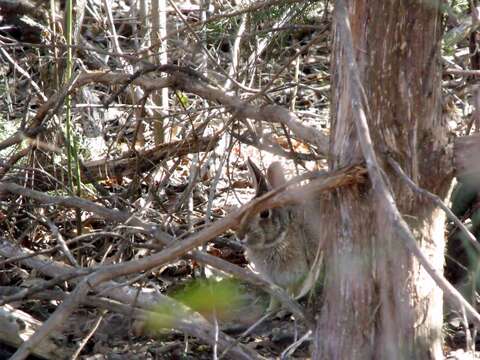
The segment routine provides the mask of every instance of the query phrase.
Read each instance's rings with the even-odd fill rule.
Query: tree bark
[[[452,176],[451,154],[446,124],[442,115],[440,84],[441,80],[440,45],[442,26],[438,2],[427,0],[410,1],[402,0],[347,0],[355,55],[368,103],[368,122],[373,143],[395,197],[398,208],[411,227],[421,249],[439,271],[443,271],[444,251],[444,215],[430,203],[414,195],[386,163],[387,156],[391,156],[417,184],[443,198],[447,196]],[[443,359],[441,330],[443,317],[442,292],[402,243],[390,221],[376,205],[373,194],[375,189],[364,186],[336,191],[327,211],[333,220],[324,225],[329,241],[326,250],[326,280],[315,338],[314,359]],[[362,154],[358,141],[352,114],[350,81],[345,56],[342,30],[335,21],[332,63],[332,125],[330,143],[330,167],[334,169],[362,161]]]

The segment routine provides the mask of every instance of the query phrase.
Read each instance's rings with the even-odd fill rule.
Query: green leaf
[[[189,100],[187,96],[182,92],[181,91],[177,91],[176,94],[177,98],[182,106],[186,108],[189,104]]]
[[[240,287],[237,281],[230,279],[225,279],[220,281],[208,280],[196,280],[189,283],[182,289],[171,295],[173,299],[191,309],[200,313],[207,318],[227,319],[236,310],[242,305]],[[154,310],[155,314],[148,322],[147,326],[154,330],[165,328],[173,327],[173,322],[180,317],[187,317],[189,313],[179,307],[169,304],[164,304],[157,306]]]

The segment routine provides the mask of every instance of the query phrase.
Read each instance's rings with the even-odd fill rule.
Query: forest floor
[[[250,157],[264,168],[275,160],[287,166],[289,178],[307,171],[326,169],[326,161],[312,146],[296,139],[284,126],[250,121],[239,122],[226,115],[225,106],[177,90],[170,94],[170,114],[165,118],[153,102],[145,103],[132,86],[122,94],[117,93],[122,86],[99,81],[102,74],[124,74],[144,58],[142,44],[146,35],[132,18],[128,1],[114,1],[115,32],[104,18],[101,1],[91,0],[81,27],[81,42],[75,46],[74,74],[95,73],[99,77],[76,89],[73,95],[73,127],[78,138],[80,157],[89,171],[96,171],[93,161],[112,161],[111,174],[105,175],[103,169],[93,173],[94,181],[86,181],[82,189],[82,198],[104,207],[138,215],[179,241],[232,213],[255,195],[245,162]],[[54,38],[44,15],[49,9],[26,0],[20,2],[25,6],[9,12],[7,1],[0,1],[0,60],[0,181],[21,184],[23,188],[40,191],[45,197],[32,193],[0,194],[0,359],[7,359],[15,349],[5,339],[16,345],[47,321],[85,275],[74,271],[141,260],[163,248],[140,230],[91,207],[82,209],[71,195],[66,178],[66,132],[57,130],[64,128],[66,108],[61,101],[45,105],[61,93],[60,79],[65,67],[65,43]],[[287,107],[300,118],[302,125],[328,135],[329,128],[331,8],[316,10],[304,17],[305,7],[299,5],[298,10],[287,25],[279,21],[290,9],[279,8],[278,14],[264,9],[253,11],[248,30],[237,75],[243,85],[236,88],[239,100],[255,104],[255,96],[246,90],[255,83],[270,84],[271,91],[260,99]],[[62,329],[49,334],[52,358],[73,358],[75,351],[80,359],[228,359],[229,355],[191,335],[156,322],[147,326],[136,313],[139,308],[135,294],[123,303],[103,296],[102,292],[88,295],[62,324]],[[307,359],[311,344],[311,334],[303,322],[284,309],[264,319],[270,295],[248,283],[239,281],[224,298],[212,300],[215,310],[196,309],[216,329],[268,359]],[[148,291],[180,299],[203,279],[222,280],[229,278],[225,273],[200,263],[187,254],[151,270],[119,277],[117,286],[147,296]],[[200,48],[177,12],[169,9],[169,63],[190,68],[200,68],[197,57]],[[452,114],[451,127],[460,135],[470,132],[472,122],[466,81],[445,75],[445,110]],[[462,349],[471,346],[472,329],[464,325],[463,315],[449,310],[444,326],[445,352],[449,359],[474,359]],[[230,229],[201,247],[201,251],[245,269],[249,267],[243,248]],[[233,38],[226,36],[238,30],[233,16],[212,24],[208,31],[208,48],[214,51],[219,64],[228,69]],[[445,60],[465,68],[467,44],[464,40],[449,55],[445,49]],[[200,21],[196,2],[178,2],[191,27]],[[480,205],[476,192],[472,201],[462,208],[463,220],[474,219]],[[164,119],[165,143],[158,145],[155,121]],[[40,132],[38,137],[16,138],[18,129]],[[211,63],[205,71],[214,80],[220,75]],[[466,254],[449,253],[449,257],[464,263]],[[308,309],[312,298],[307,296],[299,302]],[[213,150],[200,141],[214,138]],[[121,57],[114,37],[128,55]],[[261,51],[257,48],[265,38],[269,40]],[[9,244],[23,250],[15,255]],[[270,32],[281,35],[270,38],[263,35]],[[170,312],[165,316],[180,317],[180,313]],[[113,96],[113,102],[107,107],[104,102]],[[447,236],[452,237],[455,231],[450,227]],[[225,131],[226,124],[232,125],[232,131]]]

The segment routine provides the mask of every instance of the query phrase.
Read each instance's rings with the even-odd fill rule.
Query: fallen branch
[[[194,138],[167,143],[162,144],[151,149],[143,150],[135,152],[130,151],[115,159],[103,159],[86,162],[83,165],[93,179],[98,180],[113,177],[131,176],[151,170],[158,165],[160,161],[171,157],[181,157],[192,153],[207,152],[215,148],[218,140],[216,136]],[[82,171],[82,181],[86,180],[85,171]]]
[[[131,84],[138,86],[149,92],[167,87],[195,94],[206,100],[218,103],[226,107],[228,111],[237,116],[272,123],[284,124],[301,140],[317,147],[317,152],[324,155],[328,154],[328,136],[319,130],[303,125],[295,115],[283,107],[275,105],[268,105],[264,107],[255,106],[243,101],[237,96],[228,95],[223,91],[207,83],[200,77],[187,68],[174,67],[169,65],[156,67],[157,71],[164,71],[169,73],[168,77],[153,79],[145,76],[131,75],[120,73],[93,72],[80,74],[70,86],[64,88],[50,98],[40,107],[35,116],[31,121],[26,131],[20,131],[0,143],[0,150],[18,143],[26,136],[30,136],[30,131],[42,125],[48,113],[69,94],[73,93],[77,89],[88,84],[119,85],[127,86]],[[147,71],[153,71],[150,67]]]
[[[2,344],[6,344],[16,348],[20,346],[26,339],[40,327],[42,323],[25,312],[8,305],[0,306],[0,337]],[[34,349],[33,354],[46,359],[63,359],[70,358],[73,352],[72,348],[65,346],[58,346],[55,342],[62,343],[62,334],[57,331],[53,331],[47,339]],[[6,355],[3,352],[2,357]]]
[[[38,331],[17,351],[15,359],[22,359],[27,356],[31,348],[35,347],[52,330],[60,326],[81,302],[85,300],[88,291],[94,289],[98,292],[106,292],[112,297],[119,292],[124,295],[122,291],[110,283],[112,279],[130,274],[149,270],[176,259],[230,228],[238,226],[245,215],[261,211],[269,207],[280,206],[291,203],[297,203],[303,199],[323,191],[329,191],[342,186],[348,186],[364,179],[365,169],[357,166],[337,171],[330,174],[325,173],[315,178],[307,185],[287,191],[283,187],[275,190],[245,205],[228,216],[213,223],[208,227],[188,237],[181,242],[176,242],[160,252],[141,259],[102,267],[84,278],[70,295],[57,309]],[[122,219],[126,225],[136,226],[160,239],[164,243],[169,243],[170,239],[168,235],[161,232],[153,225],[144,223],[135,217],[117,210],[107,209],[85,200],[72,197],[61,197],[55,198],[36,191],[27,189],[15,184],[0,183],[0,192],[8,192],[29,197],[40,202],[78,208],[91,211],[106,217],[115,217],[115,219]],[[241,359],[244,354],[237,346],[230,351],[239,351],[238,355]],[[10,244],[3,242],[0,247],[0,254]],[[272,287],[270,292],[277,297],[279,290]],[[302,177],[291,181],[287,184],[306,178]],[[224,342],[220,347],[228,346],[228,342]],[[164,296],[165,301],[173,301]],[[24,261],[33,261],[36,259],[27,259]],[[10,256],[18,256],[17,253]]]
[[[464,234],[468,240],[470,244],[479,254],[480,252],[480,244],[475,237],[462,222],[438,196],[430,192],[425,189],[421,188],[410,179],[405,173],[397,162],[391,158],[387,158],[389,163],[397,173],[406,183],[412,190],[421,195],[431,200],[434,204],[442,209],[447,215],[449,219],[453,221]]]
[[[194,137],[189,139],[165,143],[150,149],[135,151],[129,151],[116,158],[106,158],[82,163],[80,170],[81,180],[84,184],[113,178],[132,177],[153,170],[162,160],[169,159],[173,157],[182,157],[189,154],[201,152],[207,152],[215,148],[218,144],[218,140],[216,136],[208,137]],[[63,184],[67,185],[68,178],[66,169],[58,166],[50,166],[45,168],[45,174],[39,173],[33,178],[35,182],[35,187],[43,191],[52,190],[52,187],[58,188],[58,183],[51,183],[50,177],[63,180]]]
[[[444,74],[458,75],[461,76],[480,76],[480,70],[470,70],[456,69],[451,68],[443,70]]]
[[[128,286],[119,287],[118,283],[111,281],[105,281],[94,288],[95,290],[103,295],[126,304],[134,304],[145,309],[151,308],[157,304],[163,304],[178,311],[175,315],[168,319],[171,326],[187,334],[194,336],[207,343],[212,343],[215,337],[213,335],[215,330],[209,322],[199,314],[191,311],[181,304],[170,298],[158,292],[147,291]],[[76,270],[72,267],[59,262],[53,261],[43,256],[39,256],[35,258],[27,258],[21,261],[21,263],[42,273],[48,276],[55,277],[61,276],[66,277]],[[0,255],[4,257],[24,256],[31,252],[14,246],[7,241],[0,241]],[[258,358],[257,354],[239,345],[232,349],[231,357],[237,359],[241,359]],[[219,335],[219,348],[224,349],[229,347],[235,341],[221,332]],[[38,336],[36,332],[22,347],[27,346],[29,350],[37,347],[37,342],[32,345],[26,345],[35,335],[42,339],[50,333],[43,333],[43,326],[39,328]],[[53,324],[53,328],[57,328],[69,317],[69,312],[62,311],[57,315],[63,321]],[[86,283],[86,277],[82,280],[78,279],[72,279],[71,281],[78,284]],[[87,302],[85,297],[81,298],[79,296],[77,306],[81,303]],[[121,268],[125,263],[114,265]],[[65,301],[69,301],[71,295],[68,295]],[[22,351],[18,358],[23,359]],[[91,290],[87,282],[87,291]],[[53,313],[57,314],[60,307]]]

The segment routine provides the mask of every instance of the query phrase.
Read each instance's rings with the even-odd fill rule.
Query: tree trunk
[[[451,154],[447,149],[447,128],[442,115],[440,86],[441,82],[440,45],[442,30],[439,2],[428,0],[348,0],[347,4],[352,34],[354,51],[369,107],[368,121],[372,140],[394,195],[398,208],[410,226],[421,249],[439,271],[443,271],[444,247],[444,215],[428,202],[413,194],[385,162],[387,156],[391,156],[416,183],[443,198],[447,196],[451,178]],[[365,186],[336,192],[327,210],[333,220],[324,226],[329,239],[326,251],[326,284],[315,337],[314,359],[442,359],[442,335],[443,305],[442,292],[407,249],[372,196],[375,189]],[[344,34],[335,22],[332,62],[332,121],[330,157],[330,167],[334,169],[363,161],[358,141],[352,114],[350,81],[344,51]]]

